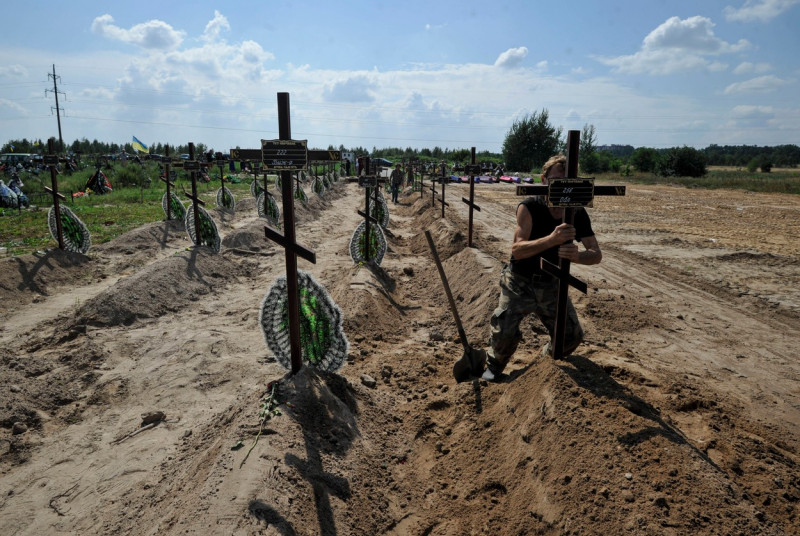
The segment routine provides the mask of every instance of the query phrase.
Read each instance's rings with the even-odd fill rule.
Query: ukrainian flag
[[[147,153],[148,149],[146,145],[145,145],[139,140],[134,136],[133,137],[132,146],[134,150],[141,152]]]

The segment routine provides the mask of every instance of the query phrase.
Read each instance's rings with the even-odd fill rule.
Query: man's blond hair
[[[557,166],[561,166],[566,173],[566,156],[562,154],[558,154],[551,157],[547,161],[542,167],[542,178],[547,178],[549,173],[551,169]]]

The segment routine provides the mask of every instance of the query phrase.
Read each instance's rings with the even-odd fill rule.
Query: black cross
[[[450,206],[445,200],[445,186],[448,179],[445,174],[446,174],[446,167],[443,162],[441,165],[441,174],[440,178],[441,184],[441,198],[439,201],[441,204],[441,218],[445,218],[445,206]],[[432,206],[435,206],[436,198],[435,179],[434,181],[432,177],[431,187],[432,197]]]
[[[223,197],[224,195],[225,184],[224,175],[224,166],[226,161],[221,152],[217,152],[215,155],[215,159],[217,164],[219,168],[220,174],[221,187],[223,191]]]
[[[65,248],[60,212],[60,205],[59,200],[65,200],[65,196],[58,192],[58,186],[56,177],[57,173],[56,167],[58,164],[58,158],[54,151],[54,143],[51,138],[48,142],[48,154],[44,156],[43,163],[49,167],[51,176],[51,188],[45,186],[44,189],[52,194],[53,198],[55,216],[57,232],[57,237],[60,249],[64,250]]]
[[[280,171],[281,179],[284,225],[285,235],[266,224],[265,229],[266,238],[276,242],[285,249],[286,263],[287,298],[291,352],[292,375],[298,373],[302,367],[302,352],[300,336],[299,302],[298,295],[297,262],[298,255],[312,263],[316,263],[315,252],[296,242],[293,200],[293,185],[291,177],[291,171]],[[279,140],[291,140],[289,93],[281,92],[277,94],[279,130]]]
[[[189,171],[191,180],[192,190],[192,194],[184,193],[187,197],[192,200],[193,206],[193,213],[195,233],[195,245],[198,246],[202,243],[200,220],[198,205],[204,206],[205,202],[199,198],[197,191],[197,178],[196,174],[199,169],[199,163],[195,158],[195,148],[193,142],[189,142],[189,159],[182,162],[184,170]]]
[[[171,187],[175,187],[175,183],[170,180],[170,171],[169,150],[169,146],[165,144],[165,157],[166,157],[164,166],[165,172],[165,176],[159,178],[166,183],[167,207],[167,221],[171,220]]]
[[[467,167],[466,171],[469,176],[469,180],[470,190],[469,199],[462,197],[462,201],[469,206],[468,233],[468,247],[472,247],[473,225],[473,209],[479,211],[481,210],[479,206],[474,203],[474,185],[475,175],[480,173],[480,166],[476,166],[476,151],[475,147],[471,147],[471,165]]]
[[[251,162],[254,177],[253,181],[257,181],[261,163],[262,153],[261,149],[244,149],[232,148],[229,153],[231,160],[239,160]],[[263,174],[263,189],[265,193],[264,200],[264,214],[268,213],[268,201],[267,197],[268,175],[266,169]]]
[[[568,132],[566,176],[564,180],[552,179],[549,185],[519,185],[516,190],[516,195],[547,195],[548,206],[565,207],[563,221],[572,225],[574,221],[575,207],[591,206],[595,195],[608,195],[621,196],[625,195],[625,186],[594,186],[594,179],[577,179],[580,131],[572,130]],[[541,257],[541,269],[559,280],[555,326],[553,330],[553,357],[560,360],[563,356],[569,286],[572,286],[585,294],[587,290],[587,285],[570,274],[570,260],[560,258],[558,266]],[[584,191],[578,193],[574,185],[579,185]],[[591,191],[585,191],[584,185],[591,185]]]
[[[365,188],[365,211],[357,211],[358,214],[365,218],[365,246],[364,257],[368,263],[370,259],[369,245],[370,229],[370,222],[380,225],[380,222],[370,214],[370,192],[373,193],[375,207],[379,202],[379,183],[386,183],[387,179],[376,176],[361,176],[359,179],[359,185]]]
[[[421,199],[423,198],[425,189],[424,184],[425,167],[423,166],[420,170],[420,181],[419,190],[421,195]]]

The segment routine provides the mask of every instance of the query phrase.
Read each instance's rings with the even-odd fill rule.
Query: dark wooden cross
[[[48,142],[48,154],[43,157],[43,163],[49,167],[51,178],[51,188],[45,186],[44,189],[52,194],[53,198],[55,216],[57,233],[57,238],[60,249],[65,250],[62,224],[60,214],[60,200],[65,200],[65,196],[58,192],[57,173],[58,157],[54,151],[54,142],[51,138]]]
[[[200,168],[199,162],[195,158],[195,147],[193,142],[189,142],[189,159],[183,161],[183,169],[189,172],[191,181],[192,191],[191,195],[185,192],[183,194],[192,200],[193,206],[193,214],[195,233],[195,245],[198,246],[202,244],[202,236],[200,222],[200,217],[198,205],[204,206],[205,202],[199,198],[197,190],[197,173]]]
[[[435,200],[436,190],[435,192],[436,181],[435,176],[436,178],[436,172],[434,168],[434,172],[431,176],[431,183],[430,187],[431,195],[431,207],[435,207]]]
[[[562,221],[573,225],[576,207],[591,207],[595,195],[608,195],[621,196],[625,195],[626,186],[595,186],[593,178],[578,178],[580,131],[572,130],[568,132],[566,175],[564,179],[550,179],[548,185],[518,185],[516,191],[516,195],[546,195],[548,207],[561,207],[565,209]],[[566,324],[568,291],[571,286],[586,294],[587,284],[570,274],[570,260],[560,258],[558,266],[541,257],[541,269],[559,280],[555,325],[553,329],[553,358],[558,359],[563,358],[564,342]]]
[[[165,176],[159,178],[166,183],[167,209],[166,217],[168,221],[171,220],[171,187],[175,187],[175,183],[170,180],[170,176],[171,166],[169,158],[169,146],[165,144],[165,164],[164,162]]]
[[[370,224],[380,225],[380,222],[370,214],[370,193],[372,193],[374,198],[373,201],[375,207],[379,202],[379,184],[387,182],[387,179],[374,175],[365,175],[358,178],[358,184],[365,189],[365,211],[356,211],[359,215],[365,218],[365,248],[364,255],[365,261],[369,262],[370,258],[370,249],[369,245],[370,229]]]
[[[261,168],[260,167],[262,155],[262,149],[244,149],[232,148],[229,153],[231,160],[237,160],[248,161],[252,163],[252,168],[255,182],[258,178],[258,174]],[[267,184],[268,186],[267,175],[268,175],[266,170],[263,171],[263,189],[265,193],[264,200],[264,213],[268,214]]]
[[[308,161],[314,163],[322,163],[327,170],[330,170],[334,162],[341,161],[341,151],[337,150],[308,150]],[[316,177],[316,166],[314,166],[314,174]]]
[[[299,372],[302,367],[302,352],[300,334],[300,317],[298,293],[297,262],[298,255],[312,263],[316,263],[315,252],[295,241],[295,230],[292,171],[303,170],[307,165],[307,146],[305,140],[291,140],[289,93],[279,91],[277,95],[279,130],[279,140],[262,140],[262,159],[265,170],[280,171],[283,207],[284,234],[268,225],[264,226],[266,238],[274,241],[285,249],[286,262],[287,304],[289,316],[289,324],[292,374]]]
[[[462,202],[466,203],[469,207],[468,230],[468,247],[472,247],[473,227],[473,210],[481,211],[480,207],[474,203],[474,191],[475,175],[480,174],[480,166],[476,164],[476,151],[475,147],[471,147],[471,164],[467,166],[465,171],[469,177],[469,199],[462,197]]]
[[[224,168],[226,160],[221,152],[215,152],[215,158],[216,162],[219,168],[220,174],[221,187],[223,191],[223,198],[224,196],[225,183],[224,176]]]
[[[422,199],[425,193],[424,180],[425,169],[424,168],[420,170],[420,174],[419,189],[421,195],[421,199]]]
[[[445,218],[445,206],[450,206],[445,200],[445,194],[446,184],[449,179],[446,175],[446,166],[442,162],[440,179],[441,185],[441,198],[438,200],[441,204],[441,218]],[[432,206],[435,206],[436,199],[435,180],[432,180],[431,186],[432,196]]]

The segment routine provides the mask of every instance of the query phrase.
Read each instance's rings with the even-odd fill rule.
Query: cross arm
[[[463,197],[462,198],[462,202],[463,202],[472,207],[476,210],[479,211],[481,211],[481,207],[475,204],[471,201]]]
[[[543,271],[556,278],[560,279],[566,276],[568,284],[584,294],[587,294],[588,288],[587,284],[568,273],[566,273],[558,266],[543,258],[540,258],[540,266]]]
[[[266,238],[272,240],[302,258],[316,265],[316,256],[314,252],[300,243],[290,243],[283,234],[282,234],[277,230],[267,225],[265,227],[265,232]]]
[[[44,185],[44,189],[50,193],[53,194],[57,195],[61,200],[66,199],[65,196],[58,192],[54,192],[54,190],[49,187],[45,186]]]

